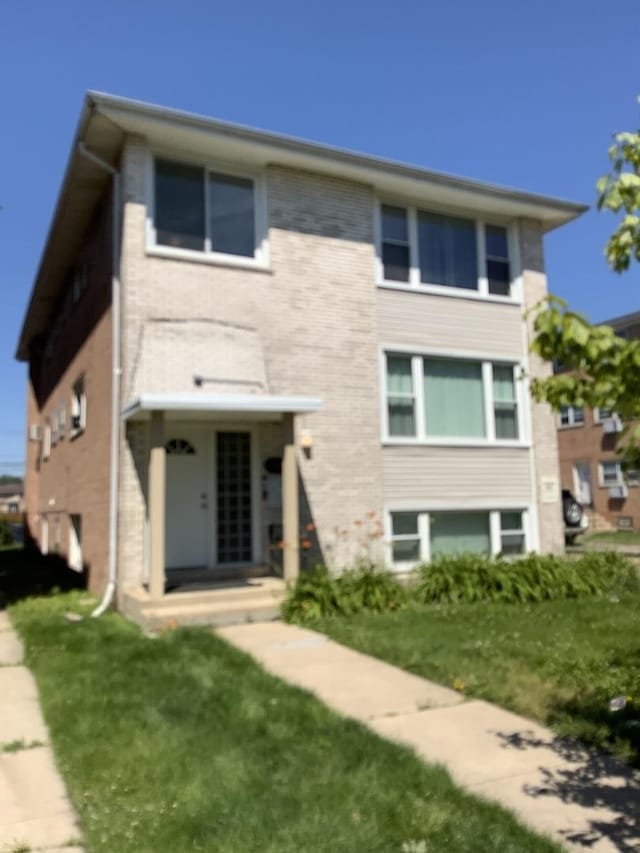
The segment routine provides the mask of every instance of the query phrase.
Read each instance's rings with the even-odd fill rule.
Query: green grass
[[[603,531],[603,532],[591,534],[582,538],[581,543],[586,545],[592,542],[599,543],[630,545],[640,545],[640,532],[636,531]]]
[[[426,766],[408,750],[382,740],[357,723],[340,718],[309,695],[268,675],[248,658],[204,629],[180,629],[150,640],[116,614],[71,624],[63,616],[70,607],[81,609],[80,592],[22,601],[12,607],[12,616],[25,643],[27,663],[36,676],[57,759],[79,814],[90,853],[173,853],[187,851],[352,853],[412,849],[520,853],[559,850],[554,844],[525,830],[506,811],[459,791],[443,770]]]
[[[336,640],[427,678],[450,686],[459,685],[468,696],[483,698],[552,726],[558,733],[576,736],[588,743],[609,750],[640,766],[640,594],[554,601],[526,604],[480,603],[438,606],[416,605],[397,612],[381,614],[362,613],[348,619],[335,617],[316,622],[314,627],[331,635]],[[623,694],[634,698],[622,711],[610,712],[608,706],[609,699]]]

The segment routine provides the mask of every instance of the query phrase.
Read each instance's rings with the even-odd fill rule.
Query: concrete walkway
[[[52,751],[48,743],[48,733],[40,710],[36,685],[30,672],[22,664],[23,652],[21,642],[12,628],[6,611],[0,611],[0,853],[11,853],[16,850],[43,851],[50,853],[83,853],[78,845],[80,834],[76,817],[55,764]]]
[[[411,746],[425,761],[446,766],[455,782],[475,794],[490,798],[514,812],[521,821],[538,832],[549,835],[569,849],[605,853],[612,851],[640,851],[640,774],[613,759],[584,749],[558,737],[540,725],[483,701],[466,701],[458,693],[335,643],[319,633],[278,622],[232,626],[219,629],[217,634],[257,659],[268,671],[289,682],[310,691],[335,711],[359,720],[381,736]]]

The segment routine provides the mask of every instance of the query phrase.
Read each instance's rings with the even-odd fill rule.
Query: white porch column
[[[284,549],[283,554],[283,564],[284,578],[286,582],[295,582],[298,576],[300,564],[299,545],[300,532],[299,527],[299,504],[298,471],[294,438],[293,415],[288,418],[288,423],[285,432],[285,441],[282,465],[283,530]]]
[[[152,411],[151,417],[150,453],[148,477],[149,523],[150,558],[150,572],[149,591],[152,599],[159,599],[164,595],[165,585],[165,504],[166,482],[166,456],[164,436],[164,413],[159,411]]]

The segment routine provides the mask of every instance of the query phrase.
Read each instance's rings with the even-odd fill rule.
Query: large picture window
[[[154,188],[155,194],[155,239],[158,246],[243,258],[256,258],[258,250],[256,219],[255,182],[251,178],[210,171],[200,166],[192,166],[158,158],[155,162]]]
[[[517,442],[521,440],[519,417],[519,390],[516,380],[516,365],[509,363],[497,363],[457,358],[386,353],[386,432],[389,439],[439,440],[468,440]]]
[[[452,291],[473,291],[485,296],[513,298],[513,265],[510,255],[508,230],[506,226],[481,222],[474,219],[451,215],[405,206],[382,204],[380,210],[381,233],[380,262],[382,281],[398,285],[407,285],[419,288],[446,288]]]

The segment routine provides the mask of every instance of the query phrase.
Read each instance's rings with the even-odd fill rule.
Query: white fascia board
[[[274,413],[303,413],[316,412],[322,408],[322,400],[316,397],[232,394],[183,394],[179,395],[161,394],[145,394],[130,402],[122,411],[123,420],[130,419],[141,413],[150,411],[189,412]]]
[[[589,209],[587,205],[439,172],[395,161],[292,137],[259,130],[198,115],[91,91],[88,96],[98,110],[126,132],[143,136],[150,141],[161,139],[178,149],[195,152],[200,147],[210,151],[212,138],[216,140],[216,149],[221,157],[240,158],[263,166],[272,163],[318,171],[373,185],[379,193],[438,200],[443,204],[470,210],[491,212],[514,217],[529,217],[542,221],[546,231],[571,221]]]

